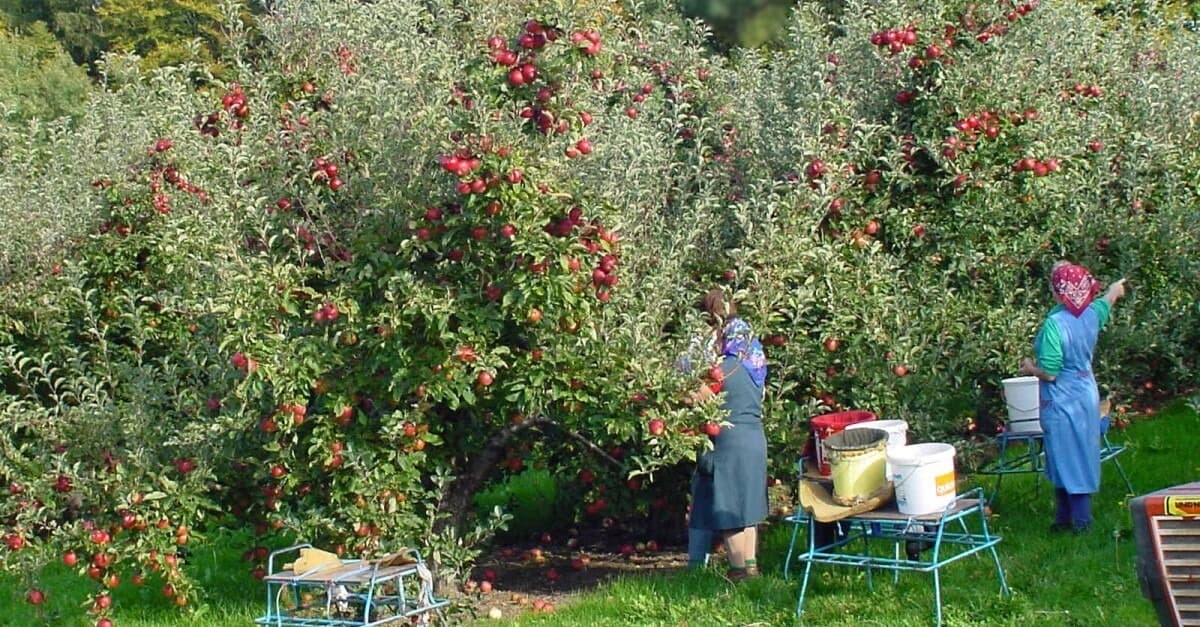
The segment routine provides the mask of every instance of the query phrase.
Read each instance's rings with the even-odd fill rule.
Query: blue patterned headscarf
[[[761,342],[754,336],[748,323],[735,316],[727,321],[723,330],[723,338],[722,355],[737,357],[757,387],[762,388],[764,384],[767,371],[765,355]]]

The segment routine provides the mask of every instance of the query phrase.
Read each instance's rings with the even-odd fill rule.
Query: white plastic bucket
[[[855,423],[847,426],[846,429],[868,428],[884,430],[888,435],[888,441],[886,449],[889,454],[907,445],[907,437],[908,423],[904,420],[877,420],[869,422]],[[893,474],[890,462],[886,466],[886,475],[890,478]]]
[[[1003,379],[1004,393],[1008,410],[1008,421],[1005,430],[1010,434],[1037,434],[1042,432],[1040,420],[1040,409],[1039,378],[1032,376],[1023,376]]]
[[[925,443],[909,445],[887,453],[891,467],[897,505],[900,512],[909,515],[921,515],[941,512],[953,501],[957,494],[956,478],[954,461],[955,449],[952,445],[943,443]]]

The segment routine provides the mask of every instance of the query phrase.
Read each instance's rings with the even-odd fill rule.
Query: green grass
[[[1142,596],[1134,570],[1135,554],[1124,486],[1111,465],[1105,465],[1102,489],[1094,501],[1095,527],[1088,535],[1050,536],[1046,531],[1052,516],[1051,492],[1046,482],[1029,475],[1009,475],[995,503],[991,529],[1004,538],[998,549],[1014,596],[1001,599],[995,571],[988,557],[968,558],[942,569],[943,613],[945,625],[1157,625],[1153,608]],[[733,586],[713,571],[619,579],[550,614],[527,615],[510,622],[482,620],[478,624],[648,626],[784,625],[799,624],[794,615],[798,589],[795,569],[789,582],[781,573],[791,529],[777,524],[764,532],[759,557],[765,576]],[[137,588],[125,583],[114,594],[114,618],[120,627],[246,626],[264,611],[264,585],[251,579],[240,552],[252,543],[250,537],[230,534],[214,537],[191,557],[190,568],[210,595],[192,615],[182,615],[159,593],[160,582]],[[897,586],[886,573],[876,573],[874,591],[868,591],[864,573],[853,569],[815,566],[805,604],[805,625],[847,625],[925,626],[933,623],[932,577],[919,573],[902,573]],[[1149,420],[1137,420],[1127,431],[1111,433],[1112,440],[1130,447],[1119,459],[1140,494],[1200,478],[1194,451],[1200,442],[1200,417],[1180,402]],[[92,585],[58,564],[48,568],[39,584],[50,595],[40,615],[23,599],[29,583],[0,576],[0,625],[74,627],[94,624],[79,611]]]
[[[1094,501],[1095,528],[1086,535],[1050,535],[1047,530],[1052,519],[1052,491],[1044,480],[1031,475],[1008,475],[995,502],[991,530],[1004,538],[998,549],[1013,596],[1002,599],[993,562],[984,554],[942,568],[943,621],[946,625],[1149,626],[1158,625],[1152,605],[1142,597],[1135,571],[1135,551],[1126,488],[1110,462],[1104,466],[1102,488]],[[765,532],[759,554],[765,577],[733,586],[714,572],[687,573],[655,578],[630,578],[613,583],[552,614],[524,616],[509,624],[523,625],[690,626],[800,624],[794,615],[798,591],[795,569],[789,582],[782,577],[782,566],[791,530],[779,524]],[[896,586],[888,574],[876,574],[873,592],[868,590],[864,572],[843,567],[815,566],[805,602],[804,625],[837,625],[924,626],[934,623],[931,575],[919,573],[902,573]],[[1110,433],[1111,441],[1129,445],[1118,459],[1139,494],[1200,479],[1200,468],[1193,453],[1200,438],[1200,417],[1181,402],[1149,420],[1137,420],[1127,431]],[[979,478],[990,489],[991,478]]]
[[[262,612],[265,601],[265,586],[249,576],[251,566],[240,560],[242,552],[254,543],[249,535],[218,532],[210,535],[203,548],[198,548],[188,559],[188,570],[210,597],[196,604],[192,615],[182,613],[161,593],[162,579],[148,576],[145,586],[135,587],[126,580],[113,592],[113,620],[121,627],[182,627],[195,625],[209,627],[244,627]],[[96,621],[81,610],[98,586],[59,563],[54,563],[44,570],[38,586],[47,591],[47,601],[38,609],[24,601],[28,585],[0,575],[0,626],[19,626],[91,627]]]

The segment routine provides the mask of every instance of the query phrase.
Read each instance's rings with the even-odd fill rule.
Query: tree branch
[[[554,426],[583,445],[595,455],[619,469],[624,471],[625,465],[580,433],[579,432],[565,427],[560,423],[544,416],[540,416],[537,420],[537,424],[548,424]]]

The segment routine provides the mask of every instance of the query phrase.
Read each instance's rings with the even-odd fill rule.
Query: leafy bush
[[[507,536],[527,539],[532,534],[554,529],[568,519],[571,512],[562,510],[557,480],[546,470],[529,469],[515,475],[511,475],[491,485],[484,491],[476,495],[473,500],[474,505],[482,516],[498,508],[511,514],[512,520],[508,523]]]

